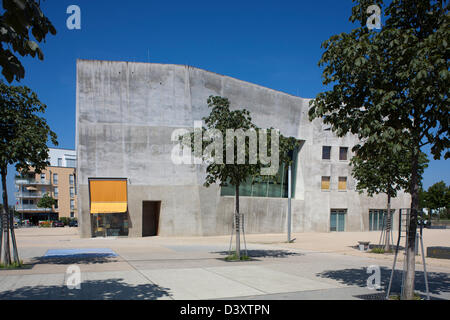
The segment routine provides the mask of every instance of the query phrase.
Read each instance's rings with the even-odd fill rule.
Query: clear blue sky
[[[60,148],[75,148],[75,122],[76,58],[184,64],[212,71],[306,98],[313,98],[324,88],[321,81],[321,69],[316,65],[322,54],[321,43],[334,34],[350,31],[354,26],[348,21],[352,5],[352,0],[290,1],[241,1],[205,1],[137,0],[121,1],[99,0],[41,0],[43,10],[58,30],[57,36],[49,36],[46,43],[41,45],[46,60],[23,59],[27,76],[20,83],[33,89],[48,107],[45,117],[51,127],[57,134]],[[430,161],[430,167],[426,170],[423,183],[426,188],[437,181],[444,180],[449,185],[449,161]],[[70,31],[66,26],[66,8],[73,3],[80,6],[82,15],[81,30]],[[10,166],[8,181],[10,204],[14,204],[14,168]]]

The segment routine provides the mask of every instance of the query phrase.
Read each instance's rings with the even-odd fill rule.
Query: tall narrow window
[[[336,209],[332,209],[330,215],[330,231],[336,231],[341,232],[345,231],[345,227],[346,217],[347,210],[345,209],[340,209],[342,210]]]
[[[339,191],[346,191],[347,189],[347,177],[339,177],[339,181],[338,188]]]
[[[72,175],[69,175],[69,183],[70,185],[74,185],[74,175],[70,174]]]
[[[75,194],[74,189],[74,187],[70,187],[70,197],[72,197],[73,198]]]
[[[46,176],[46,174],[45,173],[41,173],[41,178],[40,176],[41,180],[45,180]]]
[[[55,203],[54,208],[57,209],[58,209],[58,200],[56,200]]]
[[[54,173],[56,174],[53,174],[53,184],[58,184],[58,174]]]
[[[70,209],[73,210],[74,210],[75,206],[75,201],[74,200],[70,200]]]
[[[322,159],[325,160],[330,160],[331,158],[331,146],[323,146],[322,151]]]
[[[58,167],[62,167],[62,158],[58,158]]]
[[[330,177],[328,176],[322,176],[321,189],[324,190],[329,190],[330,188]]]
[[[348,156],[348,147],[340,147],[339,160],[343,161],[347,160]]]
[[[54,187],[54,197],[57,198],[58,197],[58,193],[59,193],[58,187]]]

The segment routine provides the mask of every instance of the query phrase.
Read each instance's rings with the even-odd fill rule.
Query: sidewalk
[[[350,233],[294,234],[295,243],[286,243],[286,234],[246,235],[248,254],[255,260],[243,262],[227,262],[222,259],[228,254],[230,236],[167,238],[163,237],[137,238],[79,239],[76,229],[60,228],[54,229],[18,229],[16,233],[20,256],[25,262],[33,264],[31,269],[0,271],[0,299],[183,299],[193,300],[202,299],[354,299],[377,292],[367,288],[367,268],[372,265],[379,265],[381,273],[382,287],[386,286],[392,265],[392,256],[365,253],[352,248],[359,239],[378,243],[379,232],[361,233]],[[434,297],[450,299],[450,268],[446,261],[432,261],[426,260],[429,273],[430,291]],[[118,256],[62,257],[47,259],[43,257],[49,249],[77,249],[76,252],[93,252],[112,251]],[[450,230],[427,230],[424,239],[427,245],[449,245]],[[67,267],[75,263],[81,270],[81,290],[69,290],[65,285],[68,279]],[[424,290],[422,266],[417,264],[416,287],[420,292]],[[399,287],[399,272],[393,288]]]

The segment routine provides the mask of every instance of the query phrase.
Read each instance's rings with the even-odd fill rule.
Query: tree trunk
[[[1,262],[6,266],[11,264],[11,260],[9,240],[9,217],[7,195],[6,177],[7,171],[6,167],[0,167],[0,171],[2,183],[3,194],[3,201],[2,224],[2,237],[3,235],[2,244],[2,249]]]
[[[419,192],[418,173],[419,151],[416,147],[413,151],[412,160],[411,189],[410,191],[411,195],[411,206],[409,226],[407,234],[408,246],[405,248],[406,252],[406,262],[407,266],[402,299],[411,300],[414,298],[415,276],[415,252],[417,225],[417,219],[419,207]]]
[[[235,218],[236,238],[236,255],[238,260],[240,260],[240,223],[239,204],[239,185],[237,185],[236,188],[235,214]]]
[[[15,235],[14,226],[14,211],[10,212],[10,230],[12,245],[13,250],[14,262],[18,264],[20,263],[17,246]]]
[[[391,213],[391,196],[389,192],[388,191],[387,198],[388,198],[387,203],[387,213],[385,231],[385,249],[384,247],[385,252],[389,252],[390,250],[390,240],[391,224],[392,220]]]

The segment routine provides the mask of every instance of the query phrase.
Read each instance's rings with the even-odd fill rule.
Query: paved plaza
[[[383,255],[361,252],[355,246],[360,239],[376,244],[379,240],[380,232],[342,233],[312,233],[294,234],[295,243],[287,243],[284,234],[256,235],[246,235],[247,251],[252,260],[243,262],[228,262],[223,259],[228,253],[230,236],[204,237],[96,238],[92,239],[79,238],[77,228],[65,228],[49,229],[30,228],[16,230],[19,254],[28,267],[20,270],[0,270],[0,299],[87,299],[92,300],[115,299],[187,300],[208,299],[278,299],[285,300],[308,299],[373,299],[381,296],[388,282],[392,266],[393,255]],[[430,292],[433,299],[450,299],[450,260],[426,259]],[[450,230],[425,230],[424,237],[425,246],[450,245]],[[381,274],[381,290],[372,290],[367,287],[367,268],[373,265],[379,266]],[[81,289],[69,289],[66,285],[69,279],[68,267],[77,265],[81,271]],[[417,256],[416,289],[421,294],[426,293],[421,256]],[[394,292],[399,292],[402,262],[401,255],[393,287]]]

